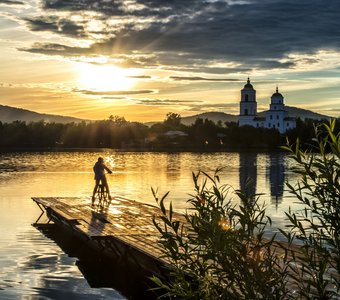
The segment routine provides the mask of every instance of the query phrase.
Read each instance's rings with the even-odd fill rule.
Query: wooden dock
[[[70,231],[76,236],[80,238],[87,244],[103,255],[122,259],[134,264],[151,274],[161,277],[166,277],[170,266],[166,260],[162,257],[162,250],[157,242],[160,237],[159,233],[153,224],[152,220],[154,216],[158,216],[160,212],[157,207],[120,197],[115,197],[107,204],[103,206],[91,206],[91,202],[89,199],[76,197],[42,197],[44,198],[33,197],[33,201],[38,205],[42,212],[36,222],[38,223],[43,214],[47,214],[48,222],[52,221]]]

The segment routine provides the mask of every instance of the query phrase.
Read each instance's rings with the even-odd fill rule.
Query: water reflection
[[[76,259],[66,254],[51,240],[44,237],[27,223],[28,228],[16,235],[17,241],[11,241],[5,246],[2,240],[0,247],[0,264],[1,268],[0,283],[0,299],[104,299],[126,299],[113,289],[92,289],[88,284],[77,267],[75,265]]]
[[[267,162],[265,164],[265,178],[268,183],[269,187],[269,192],[268,194],[271,201],[269,201],[277,207],[282,202],[284,193],[285,179],[285,154],[278,152],[276,153],[270,153],[267,158]],[[257,188],[257,182],[258,177],[262,176],[261,169],[258,173],[258,160],[259,154],[255,153],[240,153],[239,179],[240,185],[240,189],[244,191],[249,195],[253,195],[257,193],[260,193]],[[260,166],[261,168],[261,161]]]
[[[180,177],[181,167],[181,154],[177,153],[172,153],[174,154],[168,154],[167,157],[166,167],[167,175],[169,180],[175,180],[179,178]]]
[[[269,169],[269,171],[267,174],[267,178],[269,175],[270,189],[270,193],[272,201],[272,203],[275,203],[277,209],[279,207],[278,206],[282,201],[284,190],[285,173],[284,156],[280,153],[273,153],[269,155],[269,163],[267,164]]]
[[[284,211],[288,211],[288,206],[297,207],[284,188],[284,181],[295,182],[297,177],[289,171],[294,162],[290,161],[281,153],[264,154],[248,153],[149,153],[120,152],[106,150],[99,152],[17,153],[2,153],[0,159],[0,299],[16,299],[26,297],[62,299],[94,299],[122,297],[115,289],[91,288],[81,274],[71,250],[70,257],[61,251],[58,245],[48,239],[29,225],[39,217],[39,210],[30,198],[34,196],[46,197],[51,196],[83,196],[90,202],[94,182],[92,167],[98,156],[103,156],[114,173],[108,176],[108,180],[112,194],[151,204],[155,204],[149,187],[159,188],[160,194],[170,191],[169,198],[173,203],[176,210],[183,211],[188,207],[187,201],[193,192],[192,173],[202,169],[210,174],[220,167],[225,167],[220,175],[221,180],[236,189],[245,187],[246,178],[252,178],[252,184],[248,189],[248,193],[263,193],[260,200],[269,204],[267,211],[273,222],[274,226],[282,228],[285,223]],[[99,286],[91,276],[86,275],[92,286]],[[84,274],[88,273],[82,266],[84,262],[80,260],[79,267]],[[136,285],[125,278],[128,285]]]
[[[70,257],[77,258],[76,265],[86,279],[91,288],[95,288],[92,293],[84,292],[79,292],[83,288],[77,282],[73,282],[74,292],[78,299],[93,299],[93,295],[96,295],[97,299],[126,299],[126,297],[131,300],[136,299],[155,299],[155,293],[148,290],[152,285],[151,279],[149,281],[150,274],[142,274],[140,270],[136,270],[136,267],[118,257],[109,260],[99,255],[80,240],[74,238],[74,236],[65,231],[61,231],[56,225],[50,224],[41,224],[36,226],[45,236],[55,241],[62,250]],[[49,297],[55,299],[70,299],[71,294],[65,294],[61,291],[56,293],[51,291],[55,288],[51,279],[47,279],[44,283],[45,285],[40,288],[39,295]],[[56,262],[52,260],[47,264],[50,266],[57,266]],[[63,288],[59,283],[64,280],[61,276],[58,281],[58,289]],[[65,285],[70,284],[70,282],[65,282]],[[100,295],[98,292],[100,287]]]
[[[239,175],[240,189],[243,191],[248,195],[254,195],[256,194],[257,172],[257,154],[255,153],[240,153],[240,162]]]

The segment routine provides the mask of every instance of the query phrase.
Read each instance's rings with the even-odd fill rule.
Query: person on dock
[[[95,195],[100,184],[102,184],[105,188],[108,195],[108,199],[110,200],[112,199],[110,193],[109,188],[105,174],[105,170],[110,174],[112,174],[112,172],[104,163],[104,159],[101,157],[99,157],[93,168],[95,176],[94,178],[95,180],[95,186],[93,191],[92,200],[92,205],[94,204],[95,200]]]

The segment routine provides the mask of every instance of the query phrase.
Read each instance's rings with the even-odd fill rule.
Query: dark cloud
[[[181,76],[170,76],[169,78],[174,80],[181,81],[204,81],[221,82],[237,82],[240,80],[238,79],[218,78],[209,78],[199,77],[193,76],[195,77]]]
[[[88,48],[81,48],[73,47],[55,43],[44,43],[36,42],[29,48],[20,48],[17,50],[24,51],[25,51],[33,53],[40,53],[50,55],[62,55],[68,57],[83,55],[93,55],[96,53],[91,53]]]
[[[182,67],[181,70],[186,71],[195,71],[199,70],[201,72],[213,74],[220,74],[239,73],[246,74],[251,72],[252,70],[252,68],[248,68],[242,67],[234,68],[214,67],[210,67],[205,64],[206,63],[210,64],[209,63],[208,60],[202,60],[201,64],[197,65],[199,66],[194,66],[190,68],[188,68]]]
[[[145,75],[138,75],[136,76],[126,76],[126,78],[141,79],[151,79],[151,76]]]
[[[47,17],[42,17],[31,19],[28,18],[24,19],[26,23],[30,30],[35,31],[48,31],[64,35],[75,37],[86,37],[85,31],[83,26],[76,23],[68,19],[62,18],[55,16],[45,16]]]
[[[191,105],[194,103],[199,103],[202,101],[186,100],[167,99],[134,99],[140,104],[155,106],[174,106],[178,105],[180,106],[187,105]]]
[[[43,8],[49,10],[55,10],[77,12],[81,13],[86,12],[95,12],[100,13],[106,16],[124,16],[126,15],[138,17],[148,17],[152,16],[161,17],[167,17],[178,14],[183,15],[185,14],[190,15],[198,9],[202,9],[202,5],[208,3],[204,0],[190,0],[186,1],[178,0],[161,0],[163,1],[155,0],[137,0],[133,1],[117,0],[43,0],[42,3]]]
[[[150,106],[179,106],[182,110],[186,106],[186,111],[211,111],[212,109],[215,111],[223,111],[238,108],[239,104],[238,102],[236,103],[207,103],[203,101],[195,100],[188,100],[166,99],[134,99],[137,103]]]
[[[298,61],[299,60],[284,62],[280,62],[275,60],[257,59],[250,59],[249,61],[254,68],[261,69],[271,69],[284,68],[282,69],[290,68],[294,67]],[[312,60],[313,59],[309,60],[309,61],[313,61]],[[314,61],[316,61],[317,60],[313,60]]]
[[[137,90],[119,91],[100,91],[82,90],[74,90],[74,92],[76,92],[88,95],[94,95],[98,96],[103,95],[103,96],[116,95],[131,95],[142,94],[146,94],[155,93],[155,91],[151,90]]]
[[[1,4],[10,5],[24,5],[24,2],[20,1],[10,0],[0,0],[0,6]]]
[[[123,100],[127,98],[123,96],[104,96],[102,97],[101,98],[101,99],[116,100]]]
[[[209,70],[210,61],[230,61],[238,63],[239,70],[291,68],[297,63],[288,54],[295,53],[312,54],[322,49],[340,49],[340,20],[339,15],[340,1],[336,0],[323,1],[319,0],[264,0],[240,1],[174,0],[170,1],[146,0],[125,1],[121,0],[42,0],[42,6],[48,14],[54,15],[59,11],[80,14],[87,12],[99,12],[98,19],[102,21],[111,18],[125,21],[115,28],[106,28],[105,40],[97,41],[87,48],[50,44],[35,44],[26,51],[51,55],[73,56],[88,55],[105,55],[113,57],[126,54],[134,61],[133,55],[145,54],[144,61],[138,59],[136,63],[142,66],[159,65],[176,66],[180,69],[191,68],[195,71]],[[85,31],[83,24],[66,23],[64,19],[54,22],[47,16],[27,21],[32,30],[45,30],[77,37]],[[212,65],[210,71],[217,74],[223,69]],[[305,63],[315,63],[312,58]]]
[[[135,99],[136,102],[143,105],[152,106],[167,106],[171,107],[178,106],[183,110],[195,112],[206,111],[224,111],[232,109],[233,110],[238,108],[239,103],[207,103],[203,101],[195,100],[188,100],[166,99]]]

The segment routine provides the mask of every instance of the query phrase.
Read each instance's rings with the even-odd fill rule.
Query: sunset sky
[[[57,114],[89,119],[104,119],[111,115],[123,116],[130,121],[150,121],[163,120],[167,112],[175,112],[185,116],[212,111],[238,114],[241,89],[249,76],[257,92],[258,111],[268,109],[271,94],[275,92],[276,84],[285,98],[286,105],[299,107],[332,116],[340,116],[340,0],[332,0],[172,0],[0,0],[0,104],[23,108],[43,113]]]

